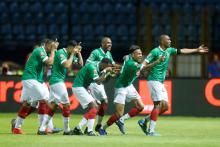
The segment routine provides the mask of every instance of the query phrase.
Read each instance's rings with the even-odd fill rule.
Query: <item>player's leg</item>
[[[102,84],[99,85],[95,83],[91,83],[89,87],[89,90],[92,96],[99,102],[100,102],[99,107],[98,105],[98,110],[96,119],[97,123],[95,129],[95,131],[99,132],[98,131],[101,127],[102,126],[102,122],[106,109],[107,111],[108,103],[107,97],[104,87],[104,85]]]
[[[23,123],[25,118],[31,113],[33,109],[32,109],[30,104],[31,104],[30,96],[31,96],[33,84],[31,80],[24,80],[26,81],[22,81],[23,89],[22,87],[21,100],[22,104],[19,111],[18,112],[17,118],[16,119],[12,119],[11,123],[12,127],[11,129],[13,134],[22,134],[22,132],[21,127]]]
[[[70,105],[68,104],[63,104],[62,114],[63,118],[64,131],[63,135],[71,135],[69,123],[70,121]]]
[[[82,130],[81,132],[82,127],[86,125],[87,123],[88,130],[87,135],[92,135],[94,134],[92,130],[94,130],[93,129],[95,118],[97,111],[97,105],[94,98],[92,97],[84,87],[73,87],[73,89],[72,89],[74,94],[80,103],[83,109],[86,109],[87,107],[87,111],[84,115],[82,119],[76,127],[72,131],[74,135],[83,135]]]
[[[109,127],[118,120],[119,120],[119,119],[124,113],[124,106],[125,106],[124,104],[116,103],[115,104],[115,108],[116,112],[112,114],[108,120],[99,130],[99,134],[102,135],[107,135],[106,129]]]
[[[134,105],[134,107],[127,113],[122,116],[116,123],[116,124],[123,135],[124,133],[125,135],[124,121],[139,114],[144,108],[144,105],[142,101],[141,100],[140,96],[136,90],[133,85],[131,85],[125,88],[126,90],[127,95],[126,96],[126,101],[128,102],[132,102]]]
[[[163,84],[157,81],[152,81],[148,82],[151,91],[151,95],[153,102],[154,100],[154,107],[150,115],[150,119],[149,128],[147,134],[149,136],[160,136],[160,134],[156,133],[155,130],[156,123],[159,115],[166,111],[168,108],[168,99],[167,92]]]
[[[114,100],[116,112],[113,114],[111,116],[103,127],[99,130],[99,134],[102,135],[107,135],[107,132],[105,130],[114,123],[124,114],[124,110],[126,95],[127,94],[125,88],[119,88],[115,89],[115,98]]]
[[[95,118],[97,113],[98,106],[97,106],[96,102],[91,102],[90,104],[89,102],[88,109],[87,113],[84,114],[84,118],[88,119],[87,120],[87,126],[88,130],[87,131],[87,135],[92,136],[96,135],[95,134],[93,131],[93,127],[95,122]]]
[[[22,107],[21,105],[19,112],[18,110],[18,114],[16,120],[13,119],[11,123],[12,123],[12,133],[15,134],[22,134],[22,132],[21,127],[24,121],[24,120],[28,115],[29,113],[30,115],[31,108],[30,104],[25,101],[22,103]]]
[[[57,107],[57,104],[53,102],[49,102],[51,103],[47,103],[46,110],[46,112],[45,113],[42,121],[38,131],[38,135],[46,135],[47,133],[46,129],[49,122],[52,118],[54,115],[55,111]]]
[[[123,123],[124,123],[124,121],[139,114],[144,108],[144,105],[140,97],[140,96],[136,90],[133,85],[131,85],[127,87],[126,88],[127,95],[126,100],[127,102],[131,102],[135,105],[134,106],[129,112],[122,116],[119,120]]]
[[[122,116],[117,122],[116,120],[116,125],[117,125],[122,134],[126,134],[125,133],[124,121],[133,117],[137,115],[144,109],[144,105],[142,101],[139,99],[133,99],[132,102],[134,103],[134,107],[130,109],[130,111]]]

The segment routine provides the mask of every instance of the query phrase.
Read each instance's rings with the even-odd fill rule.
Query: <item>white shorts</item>
[[[163,100],[168,102],[168,96],[166,88],[165,89],[164,84],[158,81],[148,81],[148,85],[151,93],[151,97],[153,101],[161,101]]]
[[[52,85],[50,85],[50,89],[49,102],[55,102],[57,104],[61,104],[59,103],[66,104],[70,104],[70,103],[67,90],[65,84],[66,83],[60,82]]]
[[[93,97],[94,98],[99,101],[106,100],[107,98],[106,91],[105,93],[104,85],[102,84],[98,85],[100,84],[95,83],[91,83],[88,88],[89,91]]]
[[[91,96],[93,95],[89,94],[87,90],[83,87],[73,87],[72,90],[74,94],[80,103],[83,109],[87,108],[89,103],[90,103],[92,102],[96,100]]]
[[[21,96],[21,102],[26,101],[29,103],[33,103],[40,100],[48,100],[49,96],[49,91],[45,83],[41,83],[36,80],[30,79],[32,80],[22,80],[22,84],[23,86]]]
[[[120,88],[115,88],[115,96],[114,103],[125,104],[125,100],[127,102],[129,102],[134,99],[138,99],[142,98],[140,96],[134,87],[132,83],[131,85],[126,87]]]

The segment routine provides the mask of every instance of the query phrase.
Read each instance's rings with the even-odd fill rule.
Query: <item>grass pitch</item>
[[[204,147],[220,147],[220,118],[204,118],[182,117],[160,117],[155,130],[163,136],[159,137],[149,137],[144,135],[138,125],[136,121],[142,117],[136,117],[126,121],[126,135],[121,135],[116,125],[111,126],[107,131],[109,135],[107,136],[97,136],[93,137],[83,136],[63,136],[62,133],[44,136],[40,136],[36,135],[38,124],[37,115],[35,114],[30,115],[25,121],[22,128],[26,135],[15,135],[11,134],[10,129],[10,121],[13,117],[17,117],[15,113],[11,114],[0,114],[0,147],[60,147],[58,146],[67,147],[143,147],[197,147],[195,146]],[[80,115],[72,115],[71,118],[71,124],[70,122],[72,128],[78,123],[82,116]],[[60,114],[56,114],[54,118],[54,122],[56,126],[62,128],[62,118]],[[108,116],[105,117],[107,120]]]

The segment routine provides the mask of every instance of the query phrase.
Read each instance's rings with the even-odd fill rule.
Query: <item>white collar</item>
[[[160,46],[158,47],[161,51],[165,52],[165,50],[163,50]]]
[[[63,49],[67,54],[67,52],[66,48],[63,48]]]
[[[105,53],[103,49],[100,47],[101,51],[105,54],[107,54],[108,51]]]

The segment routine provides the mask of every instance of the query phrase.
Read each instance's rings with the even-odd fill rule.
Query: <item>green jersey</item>
[[[66,49],[64,47],[63,49],[59,49],[55,54],[54,61],[52,68],[52,71],[51,76],[49,82],[50,85],[60,82],[64,82],[65,81],[66,73],[67,75],[67,70],[62,64],[66,61],[68,60],[69,56],[67,53]],[[73,62],[77,62],[78,58],[74,56],[73,61]]]
[[[99,77],[99,72],[100,74],[99,67],[99,62],[92,62],[87,64],[78,72],[76,77],[73,83],[73,86],[71,87],[82,87],[87,88],[93,81]]]
[[[140,71],[143,66],[143,65],[133,60],[131,56],[129,54],[129,57],[124,61],[121,71],[120,75],[116,82],[115,88],[127,87],[128,86],[132,84],[135,79],[136,79],[139,74],[138,72]]]
[[[48,59],[47,53],[46,52],[44,48],[42,47],[38,47],[40,48],[35,48],[32,53],[27,62],[25,66],[24,73],[22,77],[22,80],[34,79],[42,83],[44,82],[43,78],[44,72],[44,61]]]
[[[108,51],[105,53],[102,48],[98,48],[98,49],[93,50],[90,55],[88,59],[87,58],[87,63],[90,63],[94,61],[100,61],[104,58],[106,58],[110,59],[112,64],[116,64],[115,63],[110,52],[111,51]]]
[[[148,63],[154,62],[156,60],[161,56],[164,56],[165,58],[165,60],[151,68],[150,72],[147,78],[148,81],[158,81],[163,82],[165,80],[166,72],[167,69],[169,64],[169,60],[171,55],[177,54],[177,49],[175,48],[167,48],[166,50],[162,50],[162,48],[160,47],[156,47],[158,48],[154,48],[149,54],[146,58],[145,61]]]

